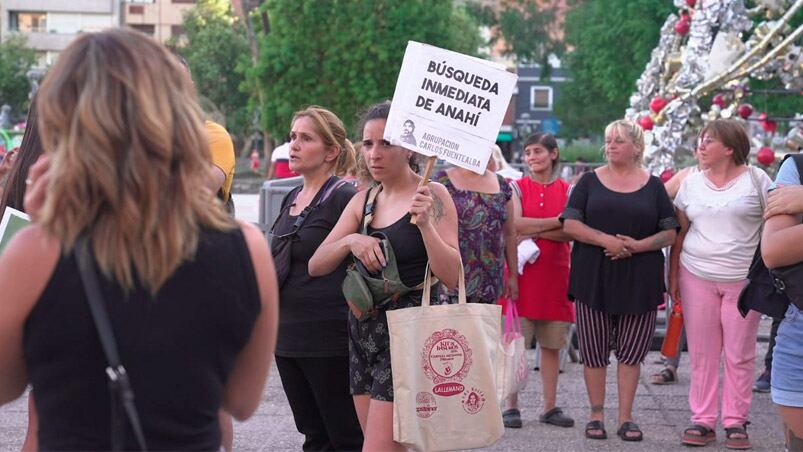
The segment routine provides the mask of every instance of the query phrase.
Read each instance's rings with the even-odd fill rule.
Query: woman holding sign
[[[370,190],[361,192],[354,196],[332,231],[309,261],[310,276],[322,276],[334,270],[351,254],[371,272],[379,272],[387,263],[379,239],[360,234],[365,206],[371,191],[378,190],[372,209],[373,216],[367,232],[383,232],[394,249],[401,280],[407,287],[415,287],[423,281],[428,261],[433,273],[448,287],[455,287],[459,281],[460,257],[458,249],[456,209],[446,189],[439,183],[422,184],[422,178],[414,171],[415,153],[389,144],[384,138],[384,130],[390,110],[390,102],[371,106],[362,119],[362,150],[370,175],[378,184]],[[421,305],[422,292],[418,290],[403,296],[375,315],[359,321],[353,314],[349,316],[350,383],[359,420],[365,436],[364,450],[403,450],[400,444],[393,442],[393,389],[387,320],[387,311]],[[411,224],[411,214],[416,216],[416,224]]]
[[[585,379],[591,405],[591,421],[586,425],[585,436],[592,439],[604,439],[608,437],[603,425],[606,375],[610,353],[614,348],[618,363],[617,369],[619,426],[617,433],[623,441],[641,441],[644,435],[632,418],[632,408],[640,373],[640,366],[649,349],[654,332],[657,306],[662,302],[664,290],[664,258],[661,249],[674,241],[679,225],[671,202],[661,181],[644,170],[641,164],[645,145],[642,128],[630,121],[620,120],[612,123],[605,129],[605,152],[608,164],[582,176],[572,191],[561,219],[564,223],[564,231],[576,241],[572,251],[568,298],[575,300],[577,327]]]

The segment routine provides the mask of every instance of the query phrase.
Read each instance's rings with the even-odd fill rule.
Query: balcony
[[[76,36],[76,34],[58,33],[34,32],[30,32],[26,33],[22,33],[27,39],[27,46],[39,51],[60,51],[66,48],[69,44]]]
[[[88,13],[105,14],[114,14],[117,0],[71,0],[67,1],[63,0],[3,0],[3,9],[9,11],[17,10],[28,11],[35,11]]]

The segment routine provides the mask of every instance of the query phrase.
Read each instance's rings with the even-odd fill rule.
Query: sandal
[[[556,407],[543,414],[539,418],[540,422],[558,426],[563,427],[574,427],[574,420],[564,414],[561,408]]]
[[[725,446],[729,449],[740,450],[749,449],[752,447],[746,429],[749,422],[747,422],[742,426],[725,427],[726,437]]]
[[[703,425],[695,424],[685,429],[682,438],[681,444],[688,446],[693,446],[697,447],[701,446],[705,446],[710,443],[716,441],[716,435],[713,430]]]
[[[522,422],[521,415],[519,410],[514,408],[506,410],[502,413],[502,418],[504,427],[509,428],[522,428],[523,423]]]
[[[617,432],[617,435],[624,441],[638,442],[643,440],[643,433],[637,424],[631,421],[623,422]],[[629,435],[629,433],[637,433],[634,435]]]
[[[667,366],[658,373],[650,376],[650,380],[651,384],[658,385],[665,385],[677,383],[677,373]]]
[[[602,421],[596,420],[592,420],[586,424],[585,431],[585,437],[591,439],[602,440],[607,439],[607,433],[605,429]]]

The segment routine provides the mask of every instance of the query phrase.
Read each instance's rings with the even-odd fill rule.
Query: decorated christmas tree
[[[640,124],[647,132],[646,164],[655,174],[675,167],[689,159],[697,141],[697,136],[705,123],[718,118],[733,118],[744,122],[753,140],[753,150],[759,163],[769,166],[775,159],[775,154],[796,151],[803,148],[803,117],[781,119],[789,126],[785,137],[778,137],[778,118],[773,118],[772,112],[759,112],[750,105],[751,81],[778,79],[784,87],[773,94],[798,96],[803,107],[803,55],[800,48],[803,24],[792,27],[792,19],[803,7],[803,0],[757,0],[755,8],[747,9],[744,0],[674,0],[679,14],[671,14],[662,26],[660,40],[636,85],[638,90],[631,96],[626,117]],[[709,104],[710,108],[705,112],[700,106]]]

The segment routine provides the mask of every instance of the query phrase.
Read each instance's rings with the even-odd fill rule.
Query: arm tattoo
[[[436,194],[432,193],[433,203],[430,210],[430,214],[432,218],[436,223],[440,221],[445,215],[445,210],[444,205],[442,201]]]
[[[663,231],[653,239],[652,245],[657,249],[660,249],[672,245],[673,241],[668,237],[668,231]]]

